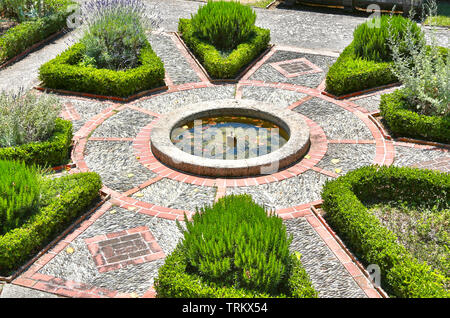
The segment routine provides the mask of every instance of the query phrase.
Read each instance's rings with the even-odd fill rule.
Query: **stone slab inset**
[[[287,78],[296,77],[302,75],[316,73],[323,72],[323,70],[305,58],[299,58],[297,59],[272,63],[269,64],[273,67]]]
[[[153,261],[165,257],[165,254],[150,231],[146,226],[140,227],[93,237],[85,239],[88,248],[93,258],[98,270],[102,273],[128,266]]]

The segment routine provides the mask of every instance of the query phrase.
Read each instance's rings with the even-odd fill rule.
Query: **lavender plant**
[[[85,4],[81,9],[85,31],[83,36],[80,42],[86,47],[85,55],[81,63],[85,65],[89,65],[98,68],[103,68],[115,70],[123,70],[139,66],[140,62],[139,57],[141,49],[149,44],[145,34],[157,26],[159,22],[158,15],[154,12],[149,14],[145,3],[140,0],[95,0]]]
[[[32,142],[37,142],[45,140],[49,138],[53,132],[55,127],[55,121],[61,111],[62,106],[57,98],[53,96],[38,96],[30,92],[25,93],[21,90],[18,94],[13,94],[2,91],[0,94],[0,147],[7,147],[16,146]]]
[[[424,39],[418,42],[414,39],[412,21],[408,23],[404,38],[400,39],[395,36],[390,24],[389,29],[390,36],[388,37],[389,46],[392,52],[393,64],[392,71],[404,85],[404,91],[409,104],[413,106],[415,111],[421,114],[427,115],[450,116],[450,56],[447,50],[440,48],[437,44],[436,37],[431,34],[429,46]],[[432,3],[425,7],[427,14],[431,15],[435,14],[436,7]],[[413,15],[414,11],[409,14]]]

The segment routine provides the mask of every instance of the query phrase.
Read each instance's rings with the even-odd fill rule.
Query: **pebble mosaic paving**
[[[153,284],[159,268],[164,262],[164,257],[172,252],[183,236],[175,220],[183,222],[184,212],[188,216],[204,205],[209,205],[225,194],[249,193],[257,202],[281,216],[288,232],[294,236],[291,249],[302,253],[302,262],[320,297],[383,297],[384,293],[365,281],[364,272],[338,242],[312,207],[320,203],[322,186],[327,181],[363,165],[378,164],[405,166],[420,165],[438,168],[449,162],[448,150],[437,146],[418,147],[411,143],[400,143],[384,138],[377,126],[369,118],[369,114],[378,110],[379,93],[340,101],[334,100],[322,94],[324,77],[329,67],[337,57],[320,51],[304,53],[300,48],[275,46],[235,84],[214,84],[207,82],[173,34],[160,32],[151,34],[149,38],[156,52],[163,60],[166,66],[168,90],[154,93],[124,104],[87,98],[57,95],[64,105],[62,116],[74,122],[75,141],[72,160],[77,166],[70,172],[95,171],[101,175],[104,185],[103,191],[112,197],[58,243],[12,283],[61,296],[80,297],[155,297]],[[192,103],[214,101],[230,98],[249,99],[283,106],[301,114],[321,128],[325,135],[298,163],[274,174],[244,178],[207,178],[185,174],[162,165],[155,169],[150,167],[158,162],[144,146],[144,158],[136,156],[136,149],[143,147],[140,137],[160,116]],[[286,75],[276,69],[274,63],[283,68]],[[338,23],[337,32],[341,32],[344,24]],[[282,43],[275,33],[275,43]]]

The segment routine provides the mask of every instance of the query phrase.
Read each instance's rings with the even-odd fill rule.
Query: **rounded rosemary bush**
[[[400,40],[404,38],[408,27],[414,35],[414,41],[418,43],[423,40],[423,35],[419,26],[414,22],[407,18],[400,16],[394,16],[384,15],[380,17],[373,18],[357,27],[354,32],[354,39],[353,41],[355,53],[357,56],[367,60],[371,60],[380,62],[387,61],[392,61],[392,52],[389,45],[389,41],[390,33],[394,37]],[[402,51],[406,53],[406,49]]]
[[[225,196],[213,206],[204,208],[198,213],[194,215],[192,222],[187,222],[181,249],[185,255],[188,263],[188,269],[200,275],[210,282],[224,286],[232,286],[236,288],[243,288],[264,293],[277,294],[284,292],[287,287],[293,264],[289,249],[292,238],[288,237],[282,219],[273,214],[268,215],[264,208],[253,202],[250,196],[246,195],[235,196]]]
[[[29,216],[37,209],[40,201],[40,175],[34,166],[28,166],[21,162],[0,160],[0,236],[17,227],[24,223]]]
[[[256,13],[249,7],[236,2],[216,1],[218,2],[209,1],[206,5],[200,7],[196,14],[192,16],[191,23],[197,36],[207,41],[219,49],[227,50],[231,50],[235,48],[241,43],[247,40],[253,34],[256,18]]]
[[[16,94],[12,94],[2,91],[0,94],[0,147],[8,147],[17,146],[33,142],[38,142],[47,140],[54,131],[56,120],[61,112],[62,106],[58,99],[53,96],[41,95],[37,95],[30,91],[26,92],[20,92]]]

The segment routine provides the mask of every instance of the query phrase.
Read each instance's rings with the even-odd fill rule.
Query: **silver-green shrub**
[[[412,21],[407,24],[407,28],[404,39],[399,39],[395,37],[392,29],[390,29],[389,45],[391,49],[394,63],[392,69],[393,72],[404,86],[404,90],[409,103],[413,107],[416,112],[426,115],[430,115],[446,116],[450,115],[450,58],[448,50],[438,46],[435,36],[431,34],[429,46],[424,39],[418,42],[414,36],[413,23]],[[428,6],[428,15],[433,15],[436,9],[432,6]]]
[[[62,108],[61,104],[57,98],[53,96],[41,95],[39,96],[31,92],[21,92],[13,94],[2,91],[0,94],[0,147],[8,147],[21,145],[26,143],[43,141],[49,138],[54,130],[56,118],[59,116]]]

